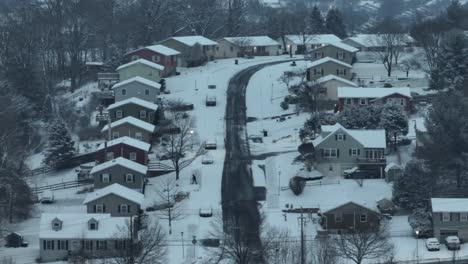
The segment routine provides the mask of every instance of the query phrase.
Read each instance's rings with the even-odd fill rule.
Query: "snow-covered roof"
[[[326,58],[323,58],[313,61],[307,65],[308,67],[309,68],[317,66],[327,62],[333,62],[337,64],[341,65],[348,68],[352,68],[352,66],[351,65],[341,61],[337,60],[333,58],[328,57],[324,57]]]
[[[341,40],[340,38],[333,34],[318,34],[314,35],[286,35],[285,37],[295,44],[295,45],[299,45],[308,44],[312,45],[327,44],[336,42],[340,42]]]
[[[247,36],[245,37],[228,37],[222,38],[225,40],[231,43],[236,45],[253,46],[278,46],[281,44],[267,36]]]
[[[162,86],[159,83],[149,80],[139,76],[137,76],[131,78],[115,84],[116,85],[113,85],[112,89],[116,89],[117,88],[128,84],[134,82],[138,82],[151,87],[154,88],[158,89]]]
[[[337,91],[337,97],[340,98],[381,98],[386,97],[393,94],[399,94],[406,97],[411,98],[411,93],[409,87],[393,88],[367,88],[357,87],[359,88],[353,87],[339,87]]]
[[[347,129],[338,123],[334,125],[327,125],[321,126],[322,132],[329,132],[329,134],[324,137],[320,136],[313,140],[313,143],[315,147],[319,146],[320,144],[333,135],[339,130],[341,130],[345,132],[363,145],[364,148],[386,148],[386,141],[385,130],[383,129],[367,130]]]
[[[360,50],[352,46],[346,44],[342,42],[331,42],[333,43],[328,43],[324,45],[326,46],[330,45],[341,49],[347,51],[352,52],[356,52]]]
[[[107,147],[109,147],[120,144],[123,144],[131,146],[145,151],[149,151],[151,145],[145,142],[132,138],[125,136],[107,142]],[[104,149],[105,145],[105,143],[101,143],[97,149],[97,151]]]
[[[91,202],[111,194],[115,195],[133,202],[137,204],[141,205],[144,199],[144,195],[141,193],[134,190],[128,188],[117,183],[108,186],[104,188],[96,190],[93,192],[87,195],[83,202],[83,204],[87,204]]]
[[[366,206],[365,206],[353,201],[348,201],[350,202],[345,203],[327,210],[323,212],[325,213],[335,210],[349,204],[353,204],[360,207],[365,208],[376,213],[378,213],[377,211],[372,208],[370,208]]]
[[[122,228],[125,228],[129,217],[113,217],[109,214],[98,214],[76,213],[43,213],[41,216],[39,236],[40,239],[103,239],[116,238],[120,233]],[[61,229],[56,231],[52,229],[52,221],[56,218],[61,221],[62,225]],[[98,230],[89,230],[88,223],[92,218],[98,222]]]
[[[125,68],[138,64],[142,64],[158,70],[163,71],[165,67],[156,63],[149,61],[145,59],[139,59],[122,65],[117,68],[116,70],[119,71]]]
[[[432,208],[432,212],[468,212],[468,198],[432,198],[431,200]]]
[[[139,105],[139,106],[155,111],[158,109],[158,105],[136,97],[132,97],[115,103],[108,106],[107,110],[111,110],[119,107],[124,105],[131,104]]]
[[[181,54],[179,51],[172,49],[163,45],[157,44],[158,45],[153,45],[145,47],[145,48],[161,54],[168,56],[178,55]]]
[[[121,166],[139,173],[146,175],[147,171],[147,166],[142,165],[133,161],[126,159],[122,157],[118,157],[118,158],[99,164],[93,167],[93,168],[90,172],[90,174],[98,173],[99,172],[114,166]]]
[[[332,74],[329,74],[329,75],[322,77],[316,80],[317,83],[324,83],[329,81],[334,80],[338,81],[351,86],[357,87],[358,85],[353,82],[343,78],[337,76]]]
[[[198,43],[200,45],[204,46],[213,45],[217,45],[218,43],[207,38],[202,36],[182,36],[178,37],[172,37],[172,39],[173,39],[188,46],[193,46]]]
[[[391,169],[393,168],[402,169],[401,166],[393,162],[392,162],[388,164],[387,164],[384,170],[387,173]]]
[[[382,45],[378,43],[385,42],[383,41],[379,41],[382,35],[376,34],[358,34],[354,36],[347,38],[363,46],[368,48],[373,47],[378,47]],[[407,34],[402,34],[403,40],[404,42],[409,43],[416,41],[412,38],[412,37]]]
[[[120,126],[124,124],[129,124],[147,131],[151,133],[153,133],[155,129],[155,126],[149,123],[136,118],[131,116],[129,116],[111,123],[111,128]],[[102,128],[101,133],[106,131],[109,129],[109,125],[107,124]]]

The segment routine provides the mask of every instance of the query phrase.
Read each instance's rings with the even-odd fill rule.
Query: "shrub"
[[[280,105],[283,110],[285,110],[289,109],[289,105],[286,101],[282,101]]]
[[[384,84],[384,88],[391,88],[394,86],[392,84],[386,83]]]
[[[302,177],[296,176],[294,177],[292,177],[289,182],[289,186],[292,191],[295,195],[299,195],[302,194],[305,187],[306,182]]]

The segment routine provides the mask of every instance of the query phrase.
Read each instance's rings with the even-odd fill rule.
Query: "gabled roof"
[[[123,186],[117,183],[115,183],[111,185],[101,189],[96,190],[92,193],[88,194],[83,202],[83,204],[87,204],[91,202],[106,196],[112,194],[133,202],[137,204],[141,205],[144,199],[144,195],[141,193]]]
[[[337,91],[337,97],[340,98],[381,98],[386,97],[393,94],[399,94],[408,98],[412,98],[409,87],[395,88],[367,88],[357,87],[359,88],[353,87],[339,87]]]
[[[432,198],[431,200],[432,208],[432,212],[468,212],[468,198]]]
[[[119,107],[124,105],[131,104],[139,105],[139,106],[155,111],[158,109],[158,105],[152,103],[141,99],[136,97],[132,97],[115,103],[108,106],[107,110],[111,110]]]
[[[346,44],[342,42],[331,42],[333,43],[328,43],[321,47],[316,48],[318,49],[327,46],[333,46],[340,49],[350,52],[356,52],[360,50],[352,46]]]
[[[112,89],[116,89],[117,88],[134,82],[138,82],[156,89],[158,89],[162,86],[159,83],[149,80],[139,76],[137,76],[131,78],[115,84],[116,85],[113,85]]]
[[[351,65],[341,61],[337,60],[333,58],[328,57],[324,57],[326,58],[323,58],[313,61],[306,66],[309,68],[314,67],[322,64],[328,62],[333,62],[337,64],[341,65],[348,68],[352,68],[352,66]]]
[[[306,36],[300,35],[285,35],[287,36],[284,36],[296,45],[301,45],[306,44],[315,45],[331,43],[336,42],[340,42],[341,40],[340,38],[333,34],[317,34],[315,35],[304,35]]]
[[[357,34],[357,35],[350,37],[346,38],[351,40],[364,47],[370,48],[373,47],[377,47],[381,46],[380,42],[385,42],[380,40],[382,38],[382,34]],[[412,37],[407,34],[401,34],[404,42],[406,43],[410,43],[415,41]]]
[[[145,47],[147,49],[161,54],[167,56],[172,56],[181,54],[179,51],[172,49],[163,45],[157,44],[158,45],[153,45]]]
[[[151,145],[145,142],[132,138],[125,136],[107,142],[107,147],[109,147],[120,144],[124,144],[130,146],[140,149],[144,151],[149,151]],[[105,143],[101,143],[97,149],[97,151],[104,149],[105,145]]]
[[[390,171],[390,170],[394,168],[401,169],[403,168],[399,165],[393,162],[392,162],[388,164],[387,164],[384,170],[386,173]]]
[[[155,126],[151,124],[131,116],[129,116],[111,123],[111,128],[120,126],[124,124],[129,124],[147,131],[151,133],[153,133],[155,129]],[[108,124],[102,128],[101,133],[106,131],[110,128]]]
[[[118,157],[118,158],[99,164],[93,167],[93,168],[90,172],[90,174],[94,174],[112,167],[117,166],[121,166],[139,173],[142,174],[146,175],[147,171],[147,166],[142,165],[133,161],[126,159],[122,157]]]
[[[329,209],[323,213],[327,213],[335,210],[348,205],[354,205],[373,212],[377,214],[379,214],[378,212],[373,209],[370,208],[360,204],[353,201],[350,201],[348,202],[333,208]]]
[[[338,123],[334,125],[329,125],[321,126],[322,132],[328,132],[329,134],[325,136],[320,135],[320,136],[313,140],[314,147],[318,147],[320,144],[340,130],[346,132],[350,136],[363,145],[364,148],[386,148],[386,141],[385,130],[383,129],[369,130],[365,130],[347,129]]]
[[[156,69],[160,71],[163,71],[165,67],[156,63],[148,61],[149,60],[143,59],[139,59],[122,65],[117,68],[116,70],[119,71],[125,68],[138,64],[142,64],[152,68]]]
[[[343,78],[337,76],[332,74],[330,74],[316,80],[317,83],[324,83],[329,81],[334,80],[338,81],[351,86],[357,87],[358,85],[353,82]]]
[[[281,44],[267,36],[246,36],[244,37],[228,37],[222,38],[225,40],[231,43],[236,45],[253,46],[278,46]]]
[[[188,46],[193,46],[198,43],[199,45],[204,46],[213,45],[217,45],[218,43],[207,38],[202,36],[182,36],[178,37],[172,37],[169,39],[173,39]]]

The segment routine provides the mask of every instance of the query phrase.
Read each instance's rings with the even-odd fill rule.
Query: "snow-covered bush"
[[[292,191],[295,195],[299,195],[302,194],[305,187],[306,182],[304,178],[297,176],[295,176],[291,178],[289,182],[289,186]]]
[[[283,110],[285,110],[289,109],[289,105],[288,102],[284,101],[282,101],[280,105]]]

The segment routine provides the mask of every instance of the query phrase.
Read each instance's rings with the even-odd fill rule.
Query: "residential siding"
[[[118,102],[127,99],[135,97],[149,102],[155,103],[157,100],[159,93],[159,89],[137,82],[134,82],[118,87],[114,89],[115,98],[115,102]],[[124,88],[126,90],[126,94],[125,95],[121,92]],[[146,95],[146,90],[148,90],[148,95]]]
[[[209,46],[204,50],[202,45],[195,45],[191,47],[184,44],[173,39],[168,39],[161,42],[160,44],[178,51],[181,52],[179,59],[180,59],[179,66],[184,67],[198,66],[209,60],[215,59],[216,52],[215,45]]]
[[[98,189],[106,187],[115,183],[117,183],[128,188],[137,190],[141,192],[143,187],[144,181],[146,175],[139,173],[125,167],[118,165],[114,166],[98,172],[91,175],[94,180],[94,189]],[[134,183],[127,183],[125,180],[125,175],[132,174],[134,175]],[[103,174],[110,174],[110,180],[108,183],[102,182],[101,175]]]
[[[238,56],[240,51],[239,47],[226,40],[223,39],[218,42],[218,46],[216,48],[216,58],[233,58]]]
[[[326,99],[335,101],[338,100],[337,93],[337,88],[340,87],[347,87],[351,85],[349,85],[337,80],[331,80],[320,84],[325,87],[327,91],[326,98]]]
[[[126,136],[137,139],[136,137],[136,133],[140,133],[142,134],[142,138],[137,140],[143,141],[149,143],[151,143],[152,139],[152,133],[149,132],[140,128],[133,126],[127,123],[123,124],[116,127],[112,127],[111,129],[112,133],[112,138],[114,133],[118,132],[119,136],[117,137],[122,137]],[[101,133],[103,137],[105,137],[109,134],[107,130]]]
[[[373,228],[377,228],[379,224],[379,214],[369,209],[357,205],[353,203],[349,203],[330,211],[324,213],[325,219],[325,225],[327,230],[333,232],[341,230],[347,230],[351,229],[362,230],[368,230]],[[360,218],[361,214],[367,214],[367,221],[362,223]],[[342,221],[337,223],[336,219],[337,214],[342,216]]]
[[[128,80],[128,79],[139,76],[146,79],[156,82],[160,81],[162,75],[162,71],[159,70],[149,66],[140,63],[136,63],[138,64],[135,64],[119,70],[118,72],[120,81]]]
[[[351,68],[346,67],[336,63],[332,61],[329,61],[313,67],[308,68],[308,78],[309,80],[313,80],[326,76],[330,74],[346,79],[351,80],[352,78]],[[337,71],[341,71],[339,70],[344,70],[346,74],[337,74]],[[318,74],[314,74],[314,69],[316,69]],[[322,70],[323,68],[323,74],[321,74]]]
[[[146,108],[136,104],[130,103],[110,110],[109,112],[112,123],[113,122],[130,116],[152,124],[154,123],[155,111]],[[146,111],[146,118],[141,118],[140,115],[140,111]],[[116,114],[117,111],[122,111],[122,117],[118,118]]]
[[[136,152],[137,157],[135,161],[136,162],[140,164],[145,165],[147,164],[148,159],[146,151],[137,148],[124,144],[116,144],[118,145],[114,145],[107,148],[107,152],[111,152],[114,154],[114,158],[121,157],[128,159],[130,159],[130,153],[135,152]],[[98,163],[102,163],[106,161],[105,154],[105,149],[96,152],[96,160]]]
[[[351,65],[354,61],[355,54],[352,52],[347,51],[331,45],[327,45],[320,47],[311,51],[312,60],[314,60],[322,58],[320,55],[323,55],[323,59],[325,57],[329,57],[346,63]],[[340,58],[338,57],[338,53],[342,53],[344,54],[344,58]]]
[[[141,49],[130,53],[125,56],[125,58],[126,62],[130,62],[137,59],[141,58],[150,61],[164,66],[165,68],[163,73],[163,77],[166,77],[175,74],[177,65],[177,57],[178,55],[167,56],[163,54],[147,49]],[[155,58],[159,57],[159,60],[155,59]],[[152,57],[155,56],[157,57]]]
[[[362,98],[351,98],[351,104],[346,104],[346,99],[348,98],[338,98],[339,108],[340,111],[344,110],[347,106],[348,107],[352,105],[356,106],[366,106],[369,104],[383,104],[387,103],[390,99],[404,99],[404,109],[406,112],[410,112],[412,108],[412,103],[410,98],[403,96],[399,94],[394,94],[380,99],[372,98],[366,98],[368,102],[366,105],[361,105],[360,103],[360,99]],[[386,89],[384,88],[378,88],[381,89]]]
[[[105,213],[109,213],[113,217],[135,216],[139,214],[140,205],[116,195],[112,194],[108,195],[100,198],[87,204],[87,213],[96,213],[95,208],[96,204],[101,204],[105,206]],[[119,205],[126,204],[130,206],[128,213],[123,213],[119,211]]]
[[[440,231],[458,231],[458,237],[466,243],[468,240],[468,221],[460,221],[459,213],[454,212],[450,213],[450,221],[446,222],[442,221],[442,213],[434,212],[432,215],[434,234],[435,237],[442,241],[444,240],[446,236],[442,235]]]

